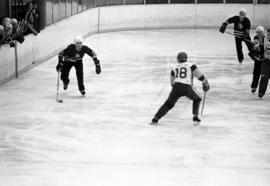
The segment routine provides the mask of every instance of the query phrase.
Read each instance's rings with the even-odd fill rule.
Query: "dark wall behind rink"
[[[0,0],[0,18],[1,18],[5,17],[9,15],[9,4],[8,0]]]

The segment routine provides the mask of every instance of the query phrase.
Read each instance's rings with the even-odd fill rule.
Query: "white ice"
[[[241,66],[237,61],[234,40],[231,35],[223,35],[214,30],[180,30],[131,31],[100,34],[89,37],[85,43],[96,51],[101,61],[102,75],[95,75],[93,61],[88,57],[84,57],[84,71],[87,96],[83,99],[78,91],[74,68],[71,72],[69,89],[65,92],[61,89],[62,104],[55,101],[57,74],[55,70],[57,56],[1,87],[0,94],[0,186],[7,186],[198,186],[270,186],[270,98],[269,90],[262,101],[250,93],[253,63],[247,55],[247,49],[244,45],[245,61]],[[176,62],[176,54],[180,51],[187,51],[190,61],[195,62],[209,80],[211,89],[207,96],[202,124],[198,127],[192,126],[192,102],[185,98],[179,100],[175,107],[156,126],[148,125],[159,107],[166,99],[170,91],[169,74],[170,66]],[[195,86],[202,94],[201,85],[198,81]]]

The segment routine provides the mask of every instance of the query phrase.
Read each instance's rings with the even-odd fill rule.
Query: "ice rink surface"
[[[0,88],[0,186],[7,186],[200,186],[270,186],[270,100],[269,89],[262,101],[250,93],[253,63],[247,55],[247,49],[244,45],[245,60],[241,66],[237,60],[233,36],[219,33],[215,30],[156,30],[154,31],[133,31],[109,33],[91,36],[84,43],[95,50],[101,61],[102,72],[99,76],[95,74],[93,61],[86,55],[84,59],[84,72],[87,97],[81,97],[77,87],[75,69],[71,69],[69,89],[65,92],[61,89],[62,104],[55,101],[57,74],[55,70],[57,58],[56,56]],[[190,61],[195,62],[209,80],[211,89],[207,96],[203,120],[199,127],[194,127],[192,123],[191,101],[185,98],[180,99],[174,108],[156,126],[148,125],[159,107],[166,99],[170,91],[169,75],[171,65],[176,64],[176,56],[179,51],[187,51]],[[197,81],[196,88],[202,93],[201,83]]]

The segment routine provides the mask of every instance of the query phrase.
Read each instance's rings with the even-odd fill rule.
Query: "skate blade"
[[[200,124],[200,122],[195,121],[194,124],[194,126],[199,126]]]

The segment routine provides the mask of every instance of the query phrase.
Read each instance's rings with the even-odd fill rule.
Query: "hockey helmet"
[[[257,27],[256,28],[256,33],[258,34],[259,33],[263,33],[265,29],[264,28],[263,26],[259,26]]]
[[[77,36],[74,40],[74,44],[82,44],[83,42],[83,38],[81,36]]]
[[[0,26],[0,32],[3,32],[4,30],[4,28],[1,24]]]
[[[8,30],[12,30],[13,28],[12,24],[11,24],[7,25],[8,26],[4,29]]]
[[[188,61],[187,60],[187,54],[184,52],[179,52],[177,56],[177,61],[180,63]]]
[[[259,26],[256,28],[256,32],[257,36],[263,36],[264,34],[264,27],[263,26]]]
[[[245,9],[241,9],[239,12],[240,17],[241,16],[244,16],[244,18],[247,14],[247,10]]]
[[[16,24],[17,26],[18,22],[17,19],[13,18],[11,20],[11,24]]]

